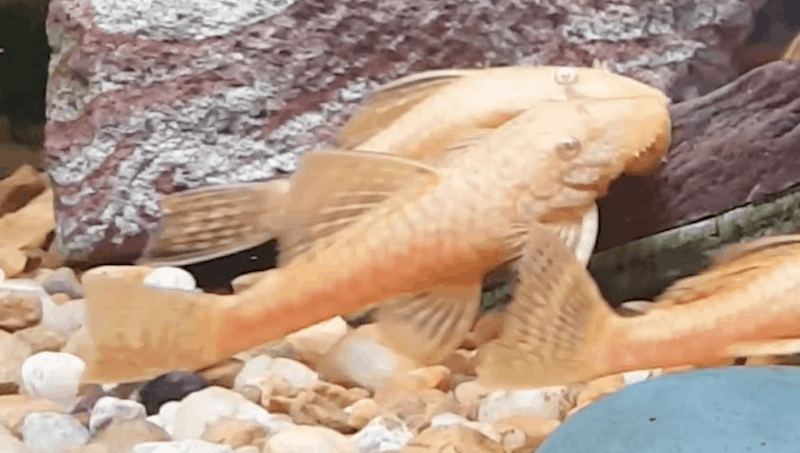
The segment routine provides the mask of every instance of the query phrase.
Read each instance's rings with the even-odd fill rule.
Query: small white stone
[[[449,412],[445,412],[437,415],[432,418],[430,422],[431,427],[435,428],[440,427],[445,427],[453,425],[459,425],[468,422],[468,419],[460,415]]]
[[[86,311],[86,303],[85,299],[79,299],[71,300],[60,305],[55,303],[49,295],[45,295],[40,297],[42,304],[42,319],[41,323],[57,331],[64,336],[69,337],[81,327],[85,323]]]
[[[291,385],[297,389],[311,388],[319,381],[319,377],[317,373],[307,366],[297,361],[285,358],[276,358],[272,363],[271,371],[276,374],[282,377]]]
[[[86,428],[77,420],[66,414],[41,412],[39,413],[30,413],[25,417],[21,431],[23,440],[26,445],[36,451],[53,452],[72,445],[82,445],[86,443],[90,436]]]
[[[195,439],[166,442],[146,442],[138,444],[131,449],[131,453],[232,453],[233,449],[230,446],[211,443]]]
[[[652,370],[636,370],[626,372],[622,375],[624,383],[627,386],[637,384],[643,382],[647,380],[653,376]]]
[[[155,414],[147,417],[146,418],[147,421],[156,425],[162,428],[164,428],[164,424],[162,418],[159,414]]]
[[[22,366],[21,371],[24,391],[29,395],[50,400],[65,406],[73,405],[77,400],[78,387],[86,368],[86,364],[79,358],[68,353],[44,351],[36,354],[26,359]]]
[[[258,356],[246,361],[243,368],[235,377],[234,382],[233,389],[239,390],[248,385],[253,385],[258,386],[261,382],[262,376],[270,372],[274,359],[267,355],[260,355]]]
[[[172,436],[176,418],[176,415],[181,403],[178,401],[169,401],[161,406],[158,414],[161,418],[163,424],[163,428]]]
[[[350,443],[351,449],[358,453],[387,453],[401,450],[413,437],[413,433],[408,428],[403,421],[393,415],[379,416],[375,418],[361,430],[350,438]]]
[[[271,453],[346,453],[349,451],[348,444],[348,439],[340,433],[324,427],[308,426],[299,426],[294,429],[282,432],[269,437],[265,450]]]
[[[491,423],[504,417],[518,414],[533,415],[551,419],[561,419],[568,409],[567,401],[570,390],[568,386],[556,386],[525,390],[497,390],[489,394],[479,405],[478,418],[479,422]]]
[[[196,281],[191,273],[181,268],[175,267],[163,266],[155,269],[146,276],[143,281],[144,285],[150,287],[164,289],[174,289],[188,291],[193,291],[196,287]]]
[[[143,419],[147,417],[145,407],[141,404],[135,401],[129,400],[125,400],[110,396],[104,396],[96,402],[91,412],[89,426],[91,434],[95,434],[114,419]]]

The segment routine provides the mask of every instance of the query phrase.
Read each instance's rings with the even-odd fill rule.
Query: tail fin
[[[163,215],[162,223],[153,234],[140,262],[141,264],[174,265],[185,265],[207,260],[234,253],[256,246],[275,237],[290,183],[288,177],[259,183],[235,184],[207,187],[171,194],[161,200]]]
[[[517,387],[540,387],[578,382],[603,373],[605,368],[603,355],[599,347],[606,347],[602,337],[607,334],[610,323],[616,316],[603,298],[589,272],[551,231],[535,226],[530,235],[520,264],[519,281],[516,286],[514,299],[507,309],[503,335],[480,348],[476,358],[476,371],[481,381],[488,386]],[[596,348],[599,356],[593,355]]]
[[[223,311],[227,305],[225,297],[198,292],[158,289],[144,286],[143,281],[147,268],[124,266],[102,266],[89,271],[82,277],[87,299],[87,322],[89,345],[80,352],[87,366],[83,381],[87,383],[130,382],[148,379],[170,371],[181,370],[194,371],[222,359],[217,352],[217,339]]]

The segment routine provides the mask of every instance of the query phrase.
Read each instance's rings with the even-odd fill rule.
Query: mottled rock
[[[157,195],[205,185],[262,180],[295,170],[299,154],[311,148],[331,145],[335,133],[372,87],[420,70],[453,67],[554,64],[588,66],[596,58],[608,62],[611,69],[661,88],[677,101],[701,95],[734,78],[739,71],[734,57],[742,48],[752,23],[753,12],[764,0],[701,0],[615,3],[556,0],[490,3],[421,0],[380,2],[248,2],[232,7],[213,4],[174,4],[169,11],[123,3],[113,6],[58,0],[51,4],[47,24],[50,39],[58,43],[51,58],[46,149],[51,164],[50,173],[59,194],[57,209],[59,246],[68,260],[98,261],[136,257],[148,239],[146,230],[158,222]]]
[[[24,443],[35,451],[48,452],[54,452],[72,445],[84,445],[90,437],[88,430],[79,422],[65,413],[29,413],[25,418],[22,427],[22,438]]]
[[[0,290],[0,328],[11,332],[29,327],[34,325],[40,321],[42,316],[42,305],[39,297],[35,295],[22,293],[18,293],[11,291],[4,291]]]
[[[22,364],[21,373],[24,390],[28,394],[40,398],[44,398],[68,407],[78,401],[78,391],[80,382],[86,366],[82,359],[70,354],[61,352],[50,352],[44,351],[30,357]]]
[[[137,402],[129,400],[124,400],[110,396],[106,396],[99,399],[94,406],[91,413],[89,428],[93,435],[105,426],[109,424],[114,420],[130,420],[145,419],[146,413],[144,406]]]
[[[135,398],[142,403],[146,410],[147,415],[152,415],[158,413],[161,406],[167,402],[172,401],[180,401],[190,394],[203,389],[210,385],[201,375],[187,372],[171,372],[157,377],[142,385],[135,393]]]

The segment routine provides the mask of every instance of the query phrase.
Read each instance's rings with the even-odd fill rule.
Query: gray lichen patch
[[[95,24],[110,33],[139,35],[161,40],[182,39],[193,39],[197,40],[226,35],[241,28],[277,15],[293,4],[295,0],[153,0],[146,1],[135,0],[90,0],[95,12]]]

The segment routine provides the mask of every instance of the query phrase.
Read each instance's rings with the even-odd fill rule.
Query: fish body
[[[558,256],[552,272],[560,272],[560,282],[548,286],[539,282],[523,284],[520,296],[509,309],[510,329],[479,352],[477,371],[480,379],[489,386],[533,387],[570,384],[625,371],[687,365],[712,365],[726,358],[790,354],[800,351],[800,234],[764,238],[735,247],[698,275],[679,280],[662,293],[642,315],[631,317],[618,316],[605,302],[588,274],[560,244],[552,245],[556,249],[550,256]],[[555,332],[553,324],[563,330]],[[564,319],[556,320],[559,313]]]
[[[488,273],[522,256],[537,231],[586,211],[617,177],[629,170],[648,167],[661,159],[670,142],[670,118],[665,97],[648,93],[639,97],[616,99],[575,99],[536,103],[487,133],[471,134],[449,146],[433,166],[405,156],[358,151],[308,152],[289,187],[282,217],[281,265],[241,292],[228,296],[160,290],[112,278],[102,267],[83,275],[87,294],[89,331],[97,347],[87,357],[86,382],[130,380],[178,369],[195,369],[324,320],[379,304],[388,337],[398,349],[431,364],[455,347],[472,324],[479,305],[482,280]],[[206,226],[211,231],[218,225],[210,221]]]
[[[356,114],[345,124],[337,138],[336,150],[355,150],[390,154],[419,161],[434,167],[447,162],[454,150],[464,150],[460,144],[494,131],[540,102],[586,99],[629,99],[633,106],[637,99],[653,97],[668,105],[669,100],[662,92],[643,83],[597,68],[547,67],[499,67],[482,69],[456,69],[429,71],[405,77],[382,87],[370,96]],[[148,265],[184,265],[235,253],[276,238],[282,243],[288,229],[293,226],[292,212],[287,208],[290,188],[301,172],[302,167],[293,177],[258,183],[232,184],[200,188],[169,195],[161,200],[163,218],[160,227],[153,233],[140,263]],[[590,203],[585,211],[574,211],[574,217],[563,223],[561,238],[567,242],[582,262],[587,263],[594,245],[598,228],[596,206]],[[639,162],[630,162],[624,171],[634,174],[644,173],[662,161],[646,154]]]

